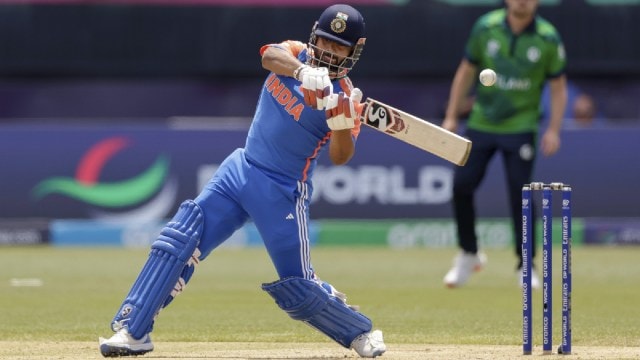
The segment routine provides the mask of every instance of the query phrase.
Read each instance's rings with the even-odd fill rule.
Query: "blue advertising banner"
[[[426,218],[451,216],[451,191],[454,166],[431,155],[384,135],[364,128],[358,144],[357,153],[347,167],[327,167],[316,173],[316,204],[312,211],[317,216],[337,218]],[[640,217],[640,192],[635,189],[640,182],[640,163],[637,158],[640,148],[640,128],[610,129],[563,131],[561,151],[552,157],[538,156],[533,180],[544,182],[563,182],[573,185],[573,215],[579,217]],[[475,201],[478,217],[508,217],[506,179],[502,166],[502,157],[495,156],[477,193]]]
[[[204,128],[175,130],[164,125],[150,126],[69,126],[3,125],[0,129],[0,218],[13,218],[137,220],[155,220],[170,217],[183,199],[195,197],[221,161],[235,148],[243,146],[247,129],[223,130]],[[312,217],[318,219],[410,219],[442,218],[451,216],[451,191],[454,166],[429,154],[370,129],[363,129],[358,142],[356,155],[347,166],[331,166],[327,158],[322,156],[314,178]],[[640,176],[637,155],[640,150],[640,129],[606,129],[564,132],[562,150],[556,156],[538,159],[535,175],[535,181],[569,183],[573,185],[574,217],[640,217],[640,193],[636,189]],[[476,197],[476,209],[479,217],[508,217],[505,181],[499,157],[491,165]]]
[[[0,217],[91,218],[110,220],[132,219],[149,220],[170,217],[182,199],[194,197],[198,191],[198,173],[209,164],[219,164],[229,152],[243,145],[246,131],[232,131],[170,130],[164,126],[151,127],[103,126],[81,126],[5,127],[0,132],[0,177],[2,200],[0,207]]]
[[[631,218],[605,218],[603,219],[595,218],[586,223],[584,243],[591,245],[640,245],[640,220]]]

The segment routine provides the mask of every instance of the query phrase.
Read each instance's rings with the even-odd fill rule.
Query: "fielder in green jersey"
[[[549,81],[551,96],[551,111],[547,127],[540,138],[539,146],[543,155],[548,156],[557,152],[560,146],[560,131],[567,100],[567,89],[565,73],[566,57],[560,36],[552,24],[537,15],[538,0],[505,0],[505,8],[492,11],[479,18],[473,27],[465,49],[465,55],[454,76],[443,127],[452,131],[458,131],[459,111],[474,87],[475,100],[466,125],[465,136],[474,142],[467,165],[455,169],[453,192],[453,208],[457,225],[458,243],[461,250],[454,260],[453,266],[443,280],[448,287],[457,287],[464,284],[472,273],[481,269],[486,262],[486,255],[479,251],[475,229],[476,217],[474,205],[474,194],[485,174],[488,164],[495,154],[501,153],[508,181],[510,209],[513,221],[516,246],[518,277],[521,281],[522,250],[521,245],[521,189],[523,184],[530,182],[538,146],[538,133],[541,122],[541,98],[544,85]],[[493,86],[484,86],[477,81],[478,72],[487,68],[496,71],[497,80]],[[532,286],[539,287],[539,279],[534,272]]]

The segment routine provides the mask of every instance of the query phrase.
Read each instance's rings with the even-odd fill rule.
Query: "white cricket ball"
[[[480,72],[479,77],[480,82],[485,86],[490,86],[494,85],[497,79],[497,75],[496,75],[495,71],[494,71],[490,69],[485,69]]]

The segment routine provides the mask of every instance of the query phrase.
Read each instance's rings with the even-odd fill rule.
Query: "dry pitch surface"
[[[353,351],[347,350],[331,343],[244,343],[162,342],[155,344],[156,348],[153,352],[133,359],[296,359],[355,359],[359,358]],[[640,359],[640,349],[636,347],[624,348],[594,347],[582,347],[574,348],[573,355],[566,357],[559,355],[543,356],[540,349],[536,349],[533,356],[520,356],[521,346],[449,345],[388,344],[388,350],[379,360],[448,359],[509,359],[520,358],[525,359],[542,358],[546,359],[557,358],[570,359]],[[34,342],[0,341],[0,359],[69,359],[76,360],[103,359],[97,348],[97,342]]]

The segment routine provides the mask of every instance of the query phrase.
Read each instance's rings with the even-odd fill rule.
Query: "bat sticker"
[[[361,121],[368,125],[390,134],[401,132],[406,128],[405,124],[400,115],[392,109],[371,101],[367,101],[364,106],[363,115]]]

